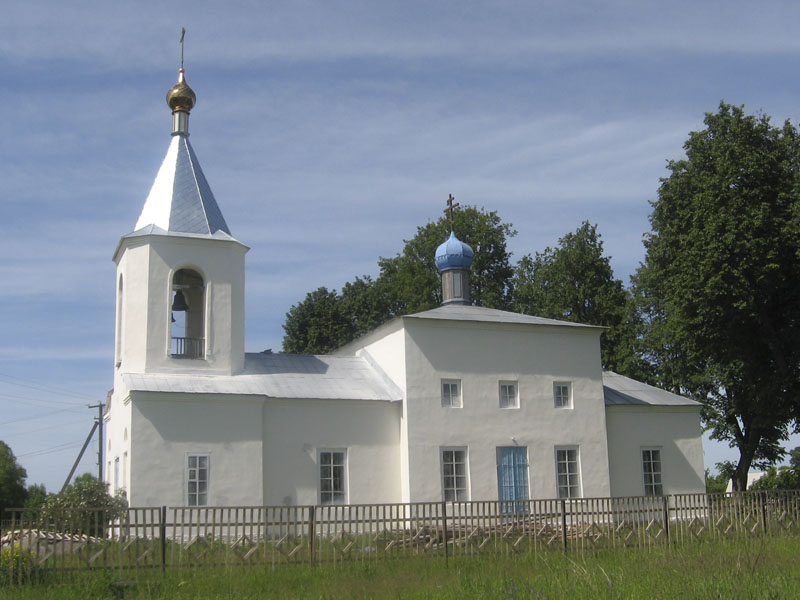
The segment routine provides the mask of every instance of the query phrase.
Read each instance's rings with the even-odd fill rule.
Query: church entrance
[[[528,473],[527,448],[514,446],[512,447],[497,447],[499,501],[505,501],[529,500]],[[519,511],[517,505],[511,503],[503,508],[503,512],[513,514]]]

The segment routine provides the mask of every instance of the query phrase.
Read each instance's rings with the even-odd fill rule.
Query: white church
[[[178,82],[166,95],[173,116],[172,141],[133,232],[122,236],[115,251],[117,300],[114,382],[106,407],[107,454],[106,477],[111,491],[125,490],[130,506],[297,505],[630,496],[699,492],[705,491],[699,403],[601,369],[600,344],[603,328],[473,306],[469,299],[469,272],[473,251],[453,235],[437,249],[436,263],[442,275],[443,303],[436,309],[396,318],[326,357],[244,352],[244,259],[249,248],[232,236],[189,142],[188,117],[196,99],[180,68]]]

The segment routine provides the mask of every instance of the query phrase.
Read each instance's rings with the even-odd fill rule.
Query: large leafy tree
[[[284,324],[283,351],[310,354],[329,352],[365,333],[394,317],[434,308],[441,303],[441,283],[434,261],[436,248],[450,236],[450,221],[443,216],[437,221],[418,227],[415,237],[406,241],[403,250],[395,256],[379,260],[380,275],[374,280],[367,276],[357,278],[343,287],[341,293],[323,287],[308,294],[304,300],[291,308]],[[474,304],[496,308],[509,308],[511,301],[511,286],[513,273],[506,241],[516,234],[511,225],[503,222],[496,212],[467,206],[454,214],[454,228],[459,238],[472,246],[475,256],[471,270],[471,297]]]
[[[19,508],[24,505],[27,495],[27,491],[25,486],[25,482],[27,475],[26,471],[17,461],[10,447],[4,442],[0,440],[0,519],[4,518],[4,512],[10,508]]]
[[[628,304],[628,293],[620,280],[614,277],[609,257],[604,255],[602,239],[595,226],[585,220],[576,231],[560,238],[557,248],[547,248],[542,252],[523,256],[515,270],[513,307],[515,311],[543,317],[609,327],[601,342],[603,367],[636,377],[639,360],[635,357],[633,349],[634,328]]]
[[[293,306],[287,314],[284,326],[285,334],[282,348],[286,352],[304,354],[321,354],[350,340],[354,334],[353,322],[347,318],[340,297],[335,291],[322,287],[308,293],[303,301]]]
[[[684,145],[687,158],[668,162],[669,176],[662,180],[651,216],[652,231],[645,240],[646,257],[635,278],[636,294],[648,326],[645,341],[646,356],[653,362],[660,382],[669,388],[686,392],[704,403],[704,417],[715,439],[727,441],[740,452],[733,476],[735,490],[744,490],[749,467],[771,463],[783,454],[780,444],[800,418],[800,225],[800,156],[797,129],[787,121],[781,128],[772,125],[767,115],[745,115],[743,108],[722,103],[716,113],[706,113],[704,130],[692,132]]]

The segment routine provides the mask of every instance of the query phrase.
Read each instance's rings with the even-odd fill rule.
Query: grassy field
[[[703,598],[800,598],[800,536],[785,536],[737,541],[708,542],[648,550],[606,550],[579,555],[548,552],[533,556],[493,557],[452,560],[446,565],[443,559],[409,559],[332,567],[284,566],[274,570],[256,568],[203,570],[178,572],[139,572],[136,579],[119,582],[119,575],[107,573],[81,575],[79,582],[68,585],[39,584],[14,588],[0,587],[0,598],[48,600],[85,600],[97,598],[151,599],[350,598],[487,598],[491,599],[598,598]]]

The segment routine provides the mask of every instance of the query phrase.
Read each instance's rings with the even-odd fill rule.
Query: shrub
[[[9,585],[10,583],[27,582],[30,578],[33,567],[33,561],[29,553],[23,550],[19,544],[14,544],[13,546],[0,549],[0,585]]]

